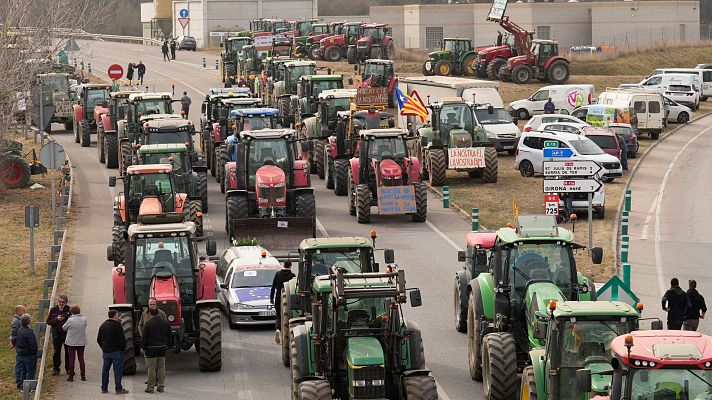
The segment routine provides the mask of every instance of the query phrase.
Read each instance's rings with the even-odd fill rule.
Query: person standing
[[[180,99],[181,103],[182,110],[186,119],[188,119],[190,106],[192,102],[190,98],[187,94],[187,91],[184,91],[181,100]]]
[[[569,193],[559,193],[559,198],[563,201],[564,207],[564,222],[567,222],[571,220],[573,214],[575,214],[575,211],[573,207],[573,195]]]
[[[164,62],[166,61],[170,61],[169,52],[169,48],[168,41],[166,40],[163,41],[162,48],[163,58]]]
[[[9,347],[12,349],[16,347],[18,331],[21,326],[21,317],[25,314],[26,310],[24,305],[16,305],[15,309],[14,314],[11,321],[10,335],[9,339],[10,339]],[[15,376],[15,381],[18,388],[21,386],[22,382],[20,379],[20,368],[21,364],[20,359],[16,356],[14,372]]]
[[[71,315],[62,328],[67,333],[65,341],[69,351],[69,374],[67,381],[72,382],[75,374],[75,355],[78,359],[82,381],[86,381],[84,354],[86,343],[86,331],[87,321],[85,317],[80,314],[80,307],[74,304],[70,309]]]
[[[689,280],[688,285],[688,289],[686,293],[691,305],[688,309],[683,324],[683,330],[696,331],[699,325],[699,320],[704,318],[707,310],[704,298],[696,289],[696,280]]]
[[[127,68],[126,77],[129,86],[133,84],[132,83],[134,72],[134,63],[129,63]]]
[[[146,322],[151,318],[150,310],[157,309],[159,316],[166,320],[168,319],[164,311],[159,309],[157,305],[157,301],[155,297],[149,297],[148,302],[148,309],[144,310],[139,321],[139,332],[143,332],[144,327]]]
[[[270,292],[270,303],[274,305],[276,315],[275,316],[275,340],[279,345],[280,341],[281,315],[281,293],[282,293],[284,284],[296,276],[291,270],[292,265],[291,261],[285,261],[282,269],[275,274]]]
[[[16,358],[20,361],[19,376],[16,378],[18,390],[23,390],[23,381],[35,379],[36,364],[38,352],[38,346],[36,336],[30,326],[31,322],[31,316],[25,313],[20,317],[21,325],[18,330],[15,349],[16,351]]]
[[[556,110],[555,109],[555,105],[552,100],[553,99],[549,97],[547,102],[545,103],[544,108],[544,113],[547,114],[554,114]]]
[[[171,331],[168,321],[161,317],[158,312],[158,308],[153,308],[148,310],[151,318],[145,323],[142,334],[141,340],[145,358],[148,379],[145,393],[153,393],[156,385],[158,392],[163,392],[165,384],[165,364],[166,348],[169,342]]]
[[[69,374],[69,358],[68,349],[65,344],[66,334],[62,327],[71,315],[69,306],[67,305],[68,298],[65,294],[60,294],[57,300],[57,304],[49,312],[46,323],[51,326],[51,330],[54,350],[53,357],[53,371],[52,375],[59,375],[61,366],[62,359],[61,355],[62,347],[64,347],[64,353],[65,371]]]
[[[172,61],[176,59],[176,42],[175,38],[172,38],[169,45],[171,54]]]
[[[621,158],[620,158],[622,170],[626,171],[628,170],[628,151],[626,142],[624,137],[620,134],[616,134],[616,138],[620,148],[621,154]]]
[[[101,392],[108,393],[109,375],[109,370],[113,367],[116,394],[126,394],[130,392],[122,387],[122,383],[124,351],[126,347],[126,342],[120,320],[118,311],[114,310],[108,310],[108,318],[100,327],[97,336],[97,342],[102,349],[103,357]]]
[[[137,84],[141,85],[142,84],[144,83],[144,76],[146,69],[145,65],[143,64],[141,60],[139,60],[139,62],[136,66],[136,70],[138,74]]]
[[[680,330],[683,324],[687,311],[691,306],[690,301],[685,292],[680,288],[678,278],[671,278],[671,288],[667,290],[662,299],[662,309],[668,313],[667,318],[667,330]]]

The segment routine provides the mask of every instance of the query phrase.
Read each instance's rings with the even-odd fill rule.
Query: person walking
[[[21,326],[21,317],[25,314],[26,310],[24,305],[16,305],[10,326],[10,340],[9,347],[12,349],[16,347],[18,331]],[[20,379],[20,368],[21,364],[20,359],[16,356],[14,371],[16,386],[20,387],[22,383]]]
[[[285,261],[282,269],[275,274],[270,292],[270,303],[274,305],[276,315],[275,316],[275,340],[279,345],[280,341],[281,317],[281,294],[285,283],[295,277],[295,274],[291,271],[292,261]]]
[[[133,84],[132,83],[134,72],[134,68],[135,64],[133,63],[129,63],[127,68],[126,77],[129,86]]]
[[[547,114],[554,114],[555,112],[555,104],[553,103],[552,98],[549,97],[547,102],[545,103],[544,108],[544,113]]]
[[[64,294],[60,294],[57,300],[57,304],[49,312],[46,323],[51,326],[51,330],[54,350],[53,357],[53,371],[52,375],[59,375],[62,361],[61,352],[64,346],[64,353],[65,371],[69,374],[69,358],[68,349],[65,344],[66,334],[62,327],[71,315],[70,308],[67,303],[69,298]]]
[[[680,288],[678,278],[671,278],[671,288],[667,290],[662,299],[662,309],[667,312],[667,330],[680,330],[683,324],[687,311],[691,306],[690,301],[685,292]]]
[[[628,171],[628,152],[627,145],[625,141],[625,138],[620,134],[616,134],[616,138],[620,148],[621,152],[621,156],[620,160],[621,162],[621,166],[624,171]]]
[[[103,361],[101,389],[101,393],[108,393],[109,375],[109,370],[113,367],[116,394],[126,394],[130,392],[122,387],[122,383],[124,351],[126,347],[126,342],[120,320],[118,311],[114,310],[108,310],[108,318],[100,327],[97,336],[97,342],[102,350]]]
[[[38,352],[38,346],[35,334],[31,328],[31,316],[25,313],[20,317],[21,325],[18,330],[15,349],[16,351],[16,357],[20,362],[19,374],[16,378],[17,390],[23,390],[23,382],[26,380],[32,380],[35,378],[36,364]]]
[[[176,58],[176,46],[177,44],[175,38],[172,38],[169,45],[170,49],[171,56],[172,60],[175,60]]]
[[[137,84],[140,85],[144,83],[144,77],[146,69],[145,65],[143,64],[141,60],[139,60],[139,62],[136,66],[136,70],[138,75]]]
[[[182,110],[186,119],[188,119],[190,106],[192,102],[190,98],[187,94],[187,91],[184,91],[181,100],[180,99],[181,103]]]
[[[141,338],[141,342],[144,353],[147,370],[147,375],[148,379],[145,393],[153,393],[156,385],[158,392],[163,392],[165,384],[165,363],[166,349],[170,339],[171,331],[168,321],[161,317],[158,312],[158,308],[153,308],[148,310],[151,318],[145,323]]]
[[[168,40],[164,40],[162,47],[163,58],[164,62],[166,61],[170,61],[169,50]]]
[[[689,280],[688,285],[688,289],[686,293],[691,305],[688,309],[683,324],[683,330],[694,331],[698,329],[700,319],[704,319],[707,310],[704,298],[696,289],[697,284],[695,280]]]
[[[71,315],[62,328],[67,333],[65,341],[69,351],[69,374],[67,381],[72,382],[75,374],[75,355],[78,359],[80,368],[81,380],[86,382],[84,352],[87,341],[86,336],[86,331],[87,321],[85,317],[80,314],[80,308],[77,304],[70,307]]]

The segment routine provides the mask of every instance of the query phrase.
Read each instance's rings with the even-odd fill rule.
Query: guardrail
[[[155,39],[135,36],[115,35],[90,33],[80,29],[55,28],[52,31],[55,36],[68,38],[117,42],[132,43],[139,43],[145,45],[153,45],[158,46],[162,45],[162,41]],[[10,30],[20,33],[35,34],[39,29],[35,27],[15,27]]]

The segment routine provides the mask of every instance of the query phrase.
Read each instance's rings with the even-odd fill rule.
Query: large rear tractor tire
[[[119,164],[118,156],[118,139],[116,134],[104,134],[104,143],[106,163],[106,167],[110,169],[118,168]]]
[[[98,159],[100,163],[104,164],[105,162],[105,136],[103,132],[103,128],[97,127],[97,147]]]
[[[126,249],[126,242],[124,236],[125,228],[122,226],[113,226],[112,229],[112,244],[114,255],[114,266],[117,266],[121,263],[125,261]]]
[[[122,176],[126,172],[127,168],[132,165],[132,147],[130,141],[121,142],[120,148],[121,154],[121,170]]]
[[[570,71],[569,64],[562,60],[557,60],[551,64],[546,72],[547,80],[551,83],[556,85],[565,83],[569,79]]]
[[[367,184],[360,184],[356,186],[356,214],[358,223],[370,223],[371,216],[370,209],[372,201],[372,194],[370,189]]]
[[[28,186],[30,181],[31,171],[29,164],[20,156],[12,155],[4,155],[0,157],[0,176],[5,187],[8,188],[24,188]]]
[[[89,123],[87,120],[83,120],[80,124],[81,147],[89,147],[91,142],[91,132],[89,127]]]
[[[538,400],[538,396],[535,376],[534,371],[532,366],[528,366],[522,371],[521,380],[520,392],[523,399],[532,400]]]
[[[226,213],[225,228],[228,235],[228,240],[235,237],[235,233],[233,230],[233,226],[232,221],[235,219],[247,218],[249,214],[249,202],[247,198],[242,196],[233,196],[227,198],[226,205]]]
[[[65,130],[66,131],[73,130],[73,126],[74,126],[73,120],[69,120],[64,124]]]
[[[341,52],[338,46],[333,46],[326,48],[324,51],[324,55],[325,61],[336,62],[340,61],[341,59]]]
[[[201,308],[199,312],[199,344],[199,369],[202,371],[220,371],[222,367],[221,340],[221,316],[219,306]]]
[[[437,400],[438,396],[437,385],[434,377],[427,375],[418,375],[414,376],[409,376],[405,377],[405,384],[406,400]]]
[[[446,179],[447,163],[446,164],[445,149],[433,149],[429,151],[429,182],[431,186],[441,186],[445,184]]]
[[[312,44],[309,48],[307,52],[308,59],[315,60],[315,61],[319,59],[319,48],[320,48],[319,44]]]
[[[315,197],[313,193],[303,193],[295,195],[295,215],[302,217],[315,217],[316,213]]]
[[[280,341],[282,360],[284,367],[290,367],[290,350],[293,340],[291,338],[289,326],[289,320],[291,316],[291,310],[289,302],[289,294],[288,283],[284,283],[284,288],[281,292],[280,300],[281,304],[280,311]],[[296,348],[294,351],[294,357],[296,357]]]
[[[350,164],[348,160],[342,159],[334,160],[334,191],[337,196],[344,196],[348,193],[349,177],[349,168]]]
[[[214,160],[215,165],[214,166],[216,182],[220,183],[221,181],[221,177],[222,171],[224,168],[224,164],[221,163],[222,158],[222,145],[218,145],[218,146],[214,148],[214,156],[215,162]]]
[[[320,179],[324,179],[325,175],[324,154],[324,146],[320,142],[316,141],[311,142],[315,144],[314,146],[313,163],[314,163],[317,175]]]
[[[514,83],[519,84],[526,84],[531,80],[532,76],[532,70],[528,65],[520,64],[513,69],[511,73],[511,78]]]
[[[194,222],[195,226],[195,236],[199,238],[204,237],[203,224],[203,217],[198,215],[198,213],[202,213],[201,209],[202,205],[202,200],[189,200],[189,215],[190,221]]]
[[[348,188],[347,195],[349,214],[355,217],[357,213],[356,208],[356,186],[354,182],[353,177],[350,177],[349,182]]]
[[[436,75],[443,76],[447,76],[451,75],[452,71],[452,66],[449,61],[443,60],[442,60],[436,63],[434,68]]]
[[[332,395],[331,386],[327,380],[311,380],[299,383],[298,390],[298,400],[332,400]]]
[[[457,332],[463,333],[467,332],[467,317],[468,311],[467,304],[462,304],[461,297],[461,292],[460,279],[461,278],[457,277],[454,282],[453,295],[453,308],[455,320],[455,327]]]
[[[477,59],[477,55],[473,53],[469,55],[464,58],[461,66],[462,74],[465,76],[476,76],[477,74],[475,63]]]
[[[207,171],[197,172],[197,178],[196,182],[197,184],[197,188],[199,191],[201,199],[201,209],[203,213],[208,213],[208,182]]]
[[[479,285],[474,284],[471,292],[468,297],[467,318],[468,362],[469,370],[471,378],[476,381],[482,381],[482,328],[481,319],[484,313]]]
[[[119,313],[120,321],[126,344],[124,351],[123,362],[123,375],[134,375],[136,372],[136,362],[135,358],[138,352],[134,347],[133,317],[131,311],[121,311]]]
[[[485,150],[485,168],[482,170],[480,178],[481,183],[496,183],[498,179],[498,155],[496,149],[493,147],[486,147]]]
[[[511,333],[501,332],[487,334],[483,340],[482,356],[483,376],[483,387],[486,400],[507,400],[515,398],[517,394],[519,386],[517,384],[517,354],[514,337]]]
[[[357,53],[356,48],[355,46],[349,46],[347,49],[347,60],[349,64],[357,64],[358,62],[358,57]]]
[[[208,163],[210,171],[210,173],[212,177],[216,177],[216,166],[217,164],[215,158],[215,149],[211,142],[204,151],[205,151],[206,155],[208,158]]]
[[[382,59],[383,57],[383,49],[379,46],[372,46],[370,50],[370,58],[373,59]]]
[[[412,216],[412,222],[425,222],[427,218],[427,190],[423,182],[414,184],[415,196],[416,208],[416,212]]]
[[[493,80],[499,81],[500,77],[499,73],[502,66],[506,65],[506,61],[500,58],[496,58],[487,64],[486,73],[488,79]]]

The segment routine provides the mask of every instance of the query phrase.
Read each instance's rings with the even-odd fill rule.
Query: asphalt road
[[[423,330],[427,364],[438,381],[441,399],[482,399],[482,386],[470,380],[467,367],[466,336],[455,332],[452,312],[451,297],[454,274],[459,268],[456,252],[462,245],[470,224],[451,211],[442,208],[442,203],[430,196],[427,223],[413,223],[405,216],[374,217],[370,225],[357,224],[355,218],[348,215],[346,199],[326,191],[324,183],[313,175],[317,198],[317,213],[321,235],[338,236],[367,236],[371,228],[378,231],[378,248],[394,248],[398,265],[407,272],[408,287],[421,287],[424,303],[420,309],[406,309],[406,316],[418,322]],[[223,371],[216,373],[202,373],[198,371],[197,358],[194,350],[167,357],[166,394],[177,399],[193,399],[213,395],[216,399],[229,395],[239,399],[289,399],[289,370],[283,367],[271,327],[231,330],[223,320]],[[76,228],[72,246],[74,254],[71,283],[72,302],[82,305],[82,313],[89,319],[88,338],[93,339],[102,321],[106,319],[107,305],[112,302],[110,279],[111,264],[105,260],[105,250],[110,241],[112,191],[107,185],[108,176],[115,173],[98,163],[95,138],[91,148],[83,148],[75,144],[70,133],[53,135],[66,149],[75,166],[78,202]],[[80,42],[81,52],[77,57],[91,63],[94,74],[104,78],[109,65],[115,62],[124,65],[141,60],[147,66],[146,81],[151,91],[170,91],[173,82],[177,99],[185,89],[193,100],[190,116],[196,123],[199,118],[201,100],[209,87],[221,86],[215,67],[215,56],[206,56],[209,69],[202,69],[202,53],[178,52],[178,61],[164,62],[158,47],[100,42]],[[101,350],[92,341],[87,348],[88,382],[61,383],[59,398],[89,398],[99,393],[101,362]],[[214,180],[210,184],[210,211],[206,216],[206,230],[211,230],[220,250],[227,244],[224,232],[224,198]],[[143,393],[145,365],[140,361],[137,375],[125,378],[124,385],[131,393],[128,397],[145,398],[153,397]]]

